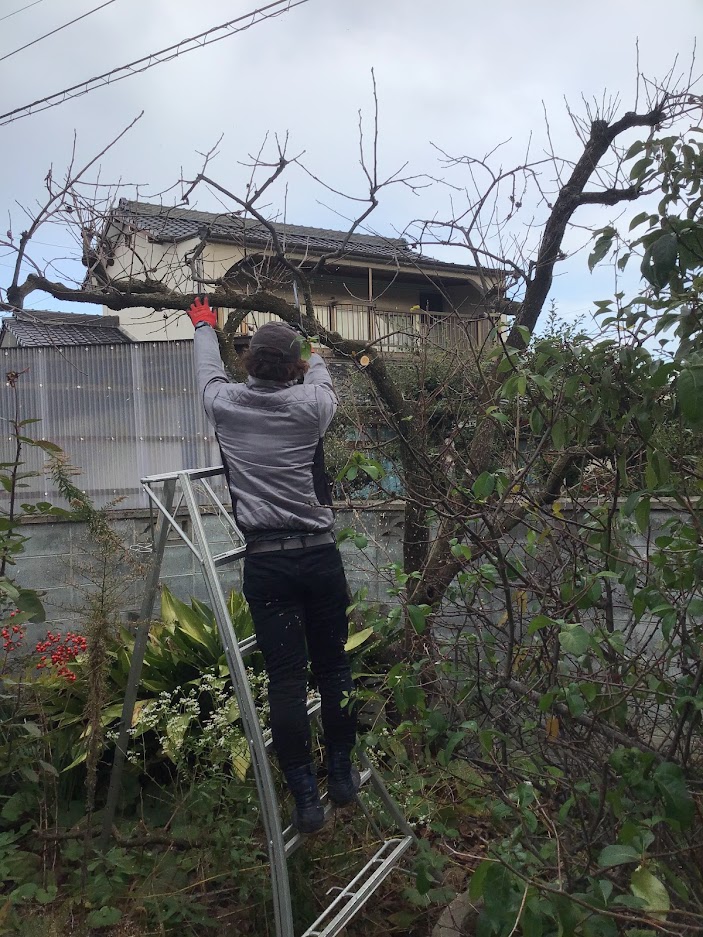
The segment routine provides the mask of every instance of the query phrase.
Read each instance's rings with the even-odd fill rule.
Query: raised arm
[[[196,374],[199,396],[209,420],[213,422],[212,404],[223,383],[229,383],[221,359],[217,337],[213,327],[216,321],[216,314],[209,306],[208,297],[201,303],[198,297],[188,312],[189,317],[195,326],[194,347]]]
[[[314,352],[309,359],[309,368],[304,377],[304,383],[314,385],[318,406],[320,422],[320,436],[324,435],[337,409],[338,401],[334,389],[331,376],[323,358]]]

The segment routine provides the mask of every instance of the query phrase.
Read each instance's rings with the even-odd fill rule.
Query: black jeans
[[[243,590],[252,614],[258,645],[264,656],[269,682],[270,714],[274,748],[283,771],[312,763],[310,726],[306,708],[308,655],[321,697],[321,713],[326,749],[350,750],[355,741],[356,717],[353,706],[340,704],[352,688],[351,670],[344,647],[348,634],[346,580],[339,551],[334,544],[304,549],[254,554],[245,558]]]

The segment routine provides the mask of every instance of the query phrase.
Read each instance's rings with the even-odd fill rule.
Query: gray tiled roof
[[[113,219],[148,233],[153,240],[159,242],[175,242],[206,236],[208,240],[230,242],[255,247],[264,247],[271,242],[270,232],[256,220],[226,213],[215,213],[122,199],[113,213]],[[344,250],[344,256],[368,260],[374,262],[426,268],[447,268],[455,272],[476,273],[476,267],[444,262],[424,256],[411,249],[406,240],[361,234],[353,234]],[[292,253],[310,253],[313,259],[321,253],[340,249],[348,232],[287,224],[275,223],[274,227],[286,250]]]
[[[2,341],[7,331],[20,347],[109,344],[130,343],[131,339],[119,328],[119,318],[115,316],[89,315],[44,311],[25,310],[17,311],[1,320],[2,330],[0,337],[0,344],[6,344]]]

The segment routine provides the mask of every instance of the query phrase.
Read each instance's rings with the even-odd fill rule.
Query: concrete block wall
[[[8,572],[21,586],[41,589],[47,614],[46,624],[28,626],[27,647],[45,636],[47,630],[79,629],[86,613],[87,593],[95,589],[95,549],[89,538],[86,524],[49,520],[27,522],[22,531],[28,539],[15,567]],[[366,589],[370,600],[377,601],[386,599],[386,588],[393,576],[383,568],[402,559],[402,504],[392,504],[377,508],[366,506],[360,508],[338,507],[336,529],[353,528],[368,539],[368,546],[361,551],[350,539],[340,545],[351,592]],[[153,518],[147,512],[135,511],[123,512],[115,511],[111,526],[130,553],[133,561],[111,565],[111,574],[120,585],[119,603],[125,622],[135,617],[140,605],[150,557]],[[176,532],[171,529],[159,578],[175,596],[187,602],[192,597],[208,602],[204,580],[194,556]],[[229,536],[215,515],[205,515],[204,523],[213,552],[223,552],[230,543]],[[241,588],[241,560],[220,568],[220,577],[225,592]]]
[[[23,530],[28,540],[14,570],[8,572],[21,585],[42,590],[48,619],[47,624],[29,626],[27,646],[44,636],[49,627],[55,630],[80,629],[87,603],[86,596],[94,587],[90,568],[95,559],[85,524],[43,520],[26,524]],[[380,505],[336,505],[336,530],[351,528],[368,540],[367,546],[361,550],[348,538],[340,546],[351,592],[364,591],[370,602],[389,602],[388,589],[393,586],[392,564],[402,562],[403,506],[399,501]],[[135,617],[140,605],[150,556],[152,518],[147,511],[114,511],[112,526],[133,557],[133,563],[115,563],[112,573],[121,585],[119,604],[125,622]],[[161,580],[174,595],[186,602],[192,597],[208,602],[204,580],[192,553],[176,533],[171,530],[161,570]],[[214,552],[225,551],[231,541],[215,515],[205,515],[204,522]],[[234,561],[231,565],[219,568],[224,592],[241,588],[241,561]],[[497,622],[504,611],[499,593],[482,593],[476,599],[484,612]],[[631,607],[618,587],[615,591],[616,627],[626,627]],[[645,644],[657,625],[645,615],[632,636],[637,643]],[[451,627],[467,628],[466,611],[445,608],[445,623]],[[671,510],[652,510],[650,538],[671,514]],[[633,532],[631,539],[633,551],[647,554],[647,538]],[[519,547],[526,533],[520,527],[510,534],[510,545]]]

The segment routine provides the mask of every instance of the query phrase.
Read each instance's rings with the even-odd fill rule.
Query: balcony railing
[[[374,346],[385,352],[408,352],[417,348],[419,344],[428,345],[444,350],[457,351],[475,348],[484,341],[493,323],[489,318],[472,318],[455,313],[451,314],[413,311],[408,313],[385,309],[372,304],[337,304],[315,305],[315,313],[318,320],[326,329],[340,333],[343,338],[364,342],[372,342]],[[242,325],[242,331],[246,332],[276,318],[269,313],[250,313]]]

